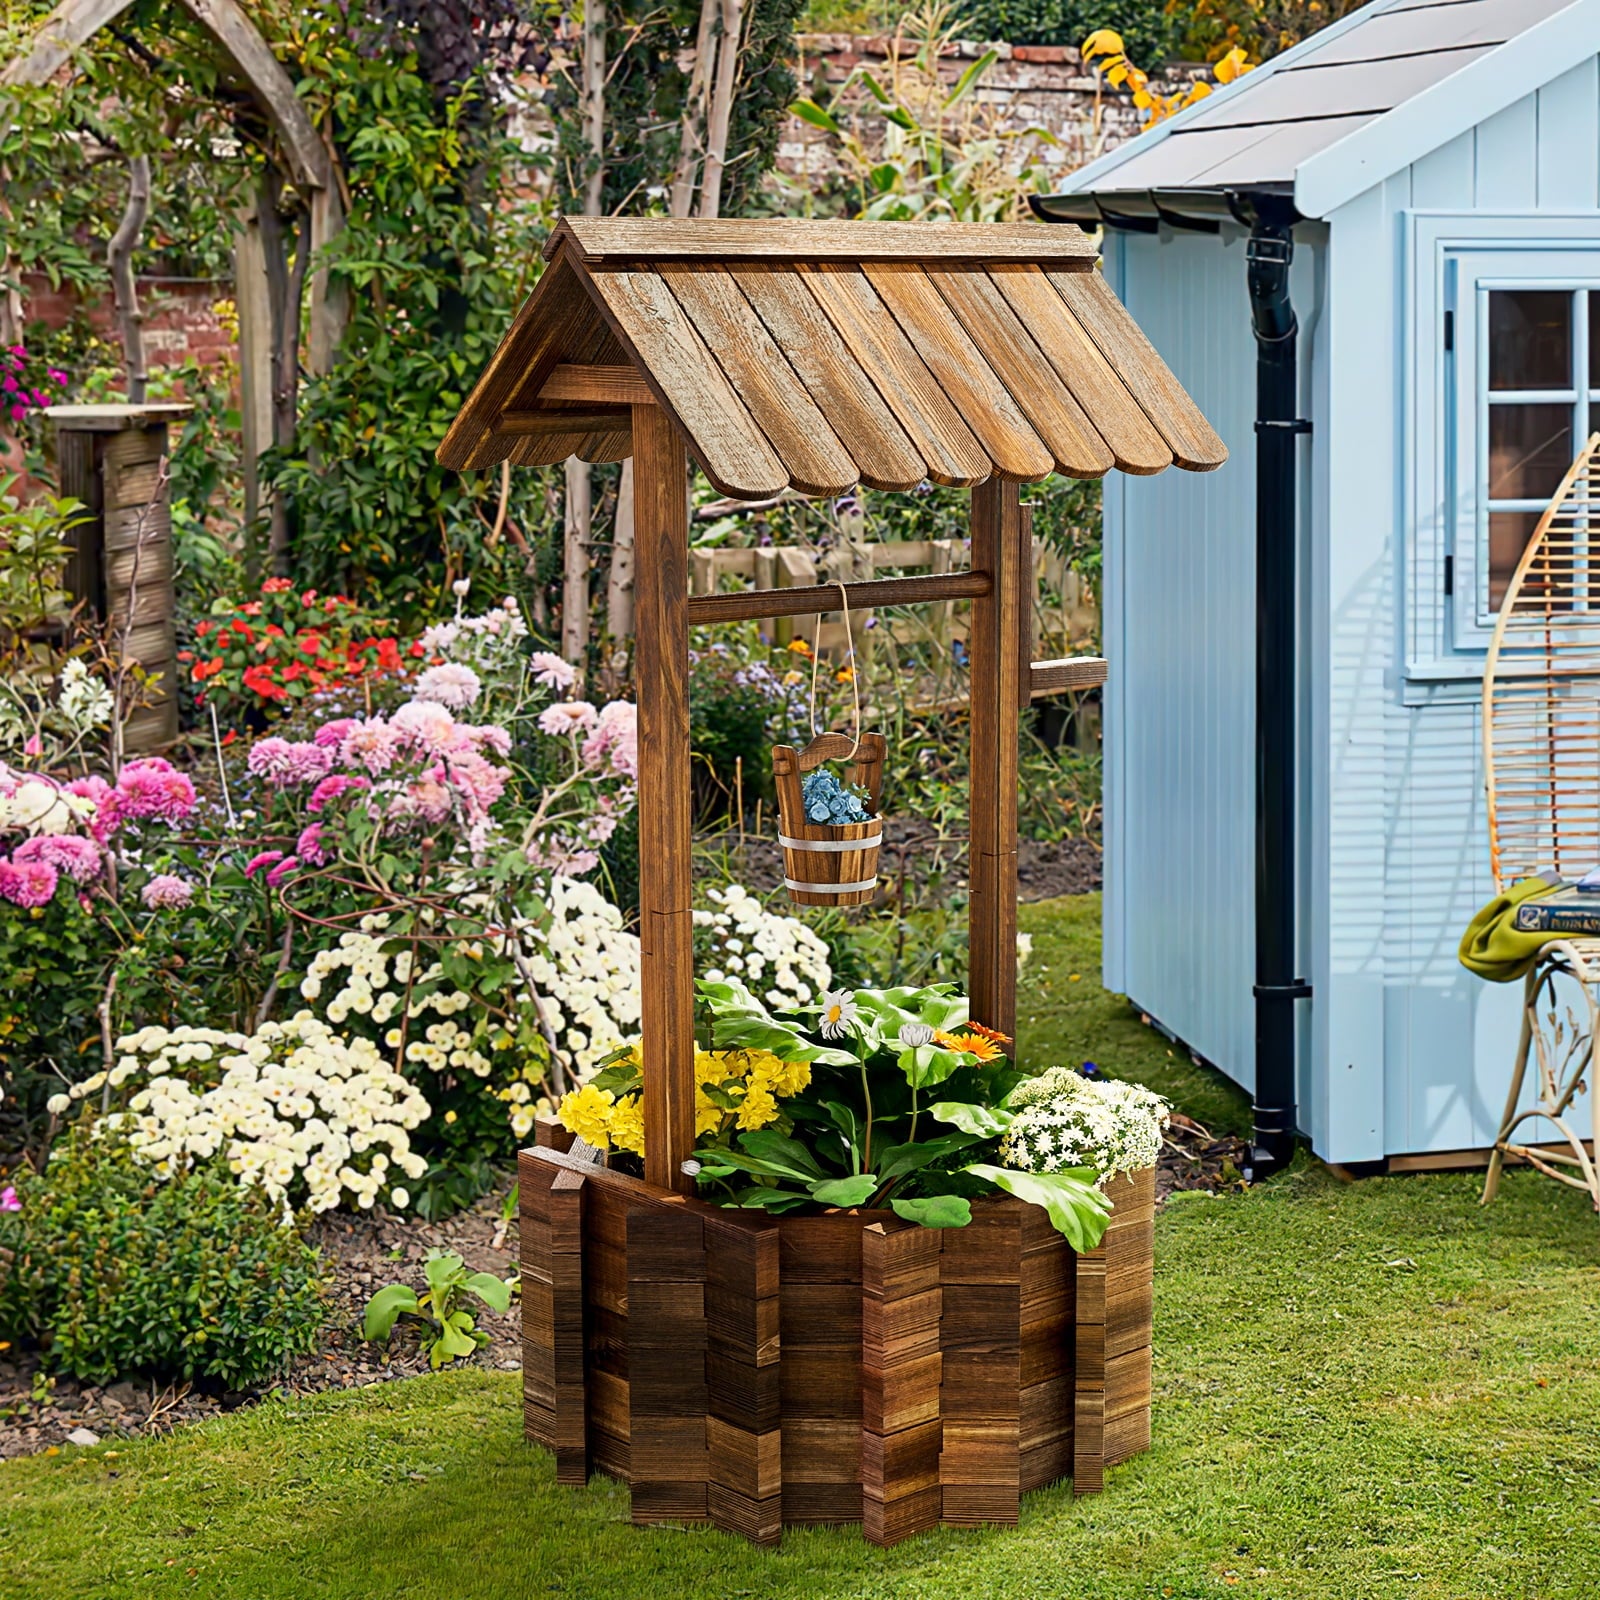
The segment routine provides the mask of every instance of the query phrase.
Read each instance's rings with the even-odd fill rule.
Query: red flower
[[[194,652],[185,650],[177,653],[176,658],[179,662],[188,663],[194,660]]]
[[[210,621],[200,621],[195,626],[195,634],[197,638],[204,638],[212,631],[213,625]]]
[[[244,686],[267,701],[280,701],[287,698],[286,692],[276,681],[274,670],[270,665],[258,664],[247,669],[243,675]]]
[[[253,642],[254,634],[248,623],[240,619],[236,619],[231,625],[232,631],[240,635],[247,641]]]
[[[408,653],[412,658],[419,658],[424,654],[424,650],[420,640],[416,640],[409,646]]]
[[[394,637],[378,640],[378,665],[380,670],[386,672],[399,672],[401,665],[401,660],[397,642]]]
[[[317,597],[317,593],[314,589],[305,591],[300,598],[303,606],[308,607],[312,606]]]
[[[265,580],[261,586],[261,593],[279,593],[287,591],[293,587],[291,581],[284,577],[275,577]]]
[[[232,744],[238,737],[237,730],[233,729],[229,729],[224,735],[221,742],[224,747]]]
[[[221,672],[224,668],[224,660],[220,657],[215,657],[208,661],[196,664],[191,675],[197,681],[203,681]]]
[[[262,608],[260,601],[253,601],[240,606],[239,610],[243,616],[255,616],[260,615]]]

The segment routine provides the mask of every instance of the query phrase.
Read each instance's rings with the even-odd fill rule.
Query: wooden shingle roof
[[[1095,247],[1077,230],[1005,225],[570,218],[559,223],[546,248],[549,265],[443,441],[437,458],[450,468],[620,459],[630,453],[631,404],[654,401],[674,419],[712,484],[731,497],[766,498],[789,486],[808,494],[843,494],[855,485],[905,491],[924,481],[970,486],[991,477],[1034,482],[1055,471],[1096,478],[1114,466],[1145,475],[1173,465],[1208,471],[1227,459],[1222,443],[1094,268]]]

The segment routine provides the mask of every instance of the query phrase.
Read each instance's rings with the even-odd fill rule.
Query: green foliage
[[[42,495],[23,503],[11,492],[17,482],[16,476],[0,473],[0,650],[9,654],[26,646],[27,637],[42,628],[65,623],[72,606],[64,586],[66,562],[72,550],[65,536],[88,517],[85,506],[73,499]]]
[[[1175,55],[1181,39],[1181,23],[1165,0],[973,0],[965,8],[964,31],[967,37],[1021,44],[1061,45],[1076,49],[1090,33],[1101,28],[1115,29],[1124,39],[1128,54],[1147,69],[1158,68]]]
[[[401,615],[418,615],[465,571],[499,582],[515,548],[509,537],[490,545],[500,474],[457,475],[436,464],[434,452],[531,284],[548,216],[531,197],[504,203],[520,189],[528,158],[509,136],[507,101],[485,102],[490,89],[479,75],[451,87],[443,99],[419,72],[415,52],[375,49],[358,28],[346,33],[331,20],[301,41],[303,81],[314,112],[337,127],[345,180],[355,203],[345,229],[326,251],[326,268],[349,288],[349,325],[333,371],[304,385],[295,447],[269,458],[264,477],[292,504],[296,576],[311,587],[370,597]],[[511,477],[507,510],[512,524],[536,534],[545,516],[542,474],[522,470]]]
[[[1265,59],[1282,52],[1356,9],[1365,0],[1166,0],[1166,10],[1175,27],[1178,51],[1184,59],[1214,61],[1236,47],[1243,49],[1253,58]]]
[[[42,1174],[23,1171],[15,1179],[21,1210],[0,1212],[0,1242],[15,1258],[0,1280],[0,1336],[39,1342],[48,1366],[97,1385],[133,1375],[164,1381],[209,1381],[236,1390],[264,1381],[282,1370],[294,1355],[314,1348],[322,1316],[320,1259],[258,1190],[242,1188],[224,1169],[204,1165],[166,1181],[133,1161],[125,1144],[108,1134],[95,1135],[84,1122],[59,1144]]]
[[[682,121],[689,85],[688,64],[695,48],[701,7],[698,0],[674,0],[664,6],[639,0],[607,6],[606,167],[601,210],[641,212],[657,204],[676,171]],[[745,9],[739,66],[740,86],[733,104],[720,211],[725,217],[742,215],[754,207],[762,176],[772,165],[787,108],[794,95],[793,33],[803,0],[750,0]],[[554,85],[550,102],[557,118],[557,185],[562,211],[581,212],[590,163],[583,139],[575,81],[564,75]]]
[[[431,1247],[423,1267],[427,1287],[421,1297],[408,1285],[392,1284],[377,1291],[367,1303],[362,1336],[370,1342],[387,1343],[397,1320],[403,1316],[419,1320],[424,1326],[422,1341],[433,1370],[469,1355],[489,1342],[490,1336],[478,1326],[465,1305],[470,1296],[500,1315],[508,1310],[517,1279],[501,1279],[489,1273],[468,1271],[461,1255]]]

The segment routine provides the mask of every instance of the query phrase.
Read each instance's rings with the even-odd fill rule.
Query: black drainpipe
[[[1280,1169],[1291,1159],[1297,1126],[1295,1001],[1311,996],[1311,987],[1296,974],[1296,881],[1295,794],[1297,662],[1296,639],[1297,585],[1296,575],[1297,435],[1311,432],[1311,422],[1298,417],[1297,326],[1289,285],[1296,211],[1284,196],[1241,196],[1238,211],[1252,230],[1247,245],[1248,284],[1257,355],[1256,483],[1256,643],[1255,1060],[1254,1135],[1247,1178],[1258,1179]]]

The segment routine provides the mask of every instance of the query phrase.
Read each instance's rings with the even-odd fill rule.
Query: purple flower
[[[244,870],[246,878],[252,878],[259,872],[284,859],[283,852],[278,850],[269,850],[260,853],[253,857],[247,864]]]
[[[22,1208],[21,1201],[14,1186],[9,1185],[0,1190],[0,1212],[20,1212]]]
[[[102,863],[101,850],[93,840],[75,835],[47,835],[30,839],[18,846],[12,859],[20,864],[35,861],[43,862],[79,883],[91,881],[100,874]]]
[[[43,861],[0,861],[0,897],[22,908],[31,909],[44,906],[53,898],[59,879],[55,868]]]
[[[142,901],[148,909],[184,909],[192,902],[193,888],[189,882],[174,874],[161,874],[151,878],[141,892]]]

